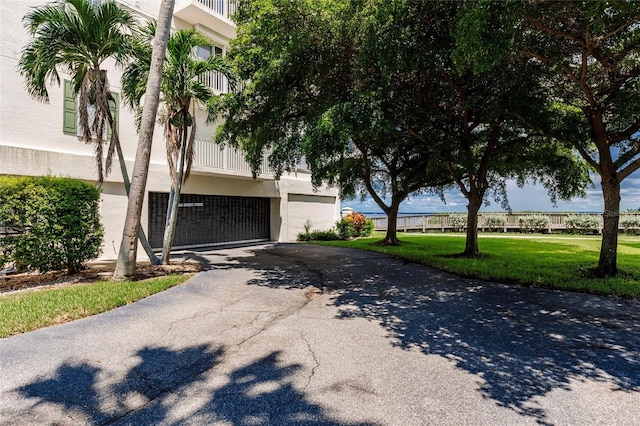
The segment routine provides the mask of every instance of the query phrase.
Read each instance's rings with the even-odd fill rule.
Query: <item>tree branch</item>
[[[625,164],[630,161],[637,155],[640,153],[640,141],[635,143],[633,147],[632,147],[626,152],[620,155],[614,163],[614,167],[617,169],[621,167]]]
[[[618,182],[621,182],[627,177],[631,174],[639,169],[640,169],[640,157],[639,157],[632,162],[623,169],[618,173]]]
[[[364,150],[362,144],[354,139],[354,143],[360,151],[362,155],[364,167],[364,174],[363,179],[366,187],[369,193],[378,205],[385,213],[389,214],[389,208],[379,196],[373,187],[371,180],[371,173],[369,159],[366,150]]]
[[[576,146],[576,148],[585,161],[592,167],[597,171],[600,172],[601,170],[600,164],[591,157],[585,149],[579,146]]]
[[[615,35],[638,22],[640,19],[640,13],[631,18],[623,24],[617,28],[604,35],[594,38],[594,45],[599,45],[602,41],[607,39]]]
[[[616,133],[610,136],[608,142],[610,146],[625,140],[631,139],[629,138],[639,131],[640,131],[640,118],[625,130],[621,132]]]
[[[469,191],[464,184],[462,180],[457,174],[453,168],[451,161],[447,160],[446,162],[447,168],[449,171],[452,177],[456,183],[459,187],[464,196],[468,198],[470,196],[470,192]]]
[[[518,50],[518,54],[529,56],[539,60],[546,66],[550,66],[552,63],[551,59],[548,58],[542,55],[532,51],[523,49]]]
[[[496,124],[493,127],[490,135],[487,146],[484,151],[478,170],[478,176],[484,179],[487,173],[491,159],[496,143],[501,131],[502,127],[502,121],[501,117],[499,117]]]
[[[549,27],[543,24],[542,22],[530,15],[528,15],[527,18],[532,25],[537,29],[541,31],[545,32],[549,34],[559,36],[564,38],[567,40],[573,41],[585,48],[587,48],[586,40],[582,38],[567,32]]]

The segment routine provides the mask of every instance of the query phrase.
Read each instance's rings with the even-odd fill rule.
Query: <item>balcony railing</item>
[[[237,149],[229,146],[221,146],[208,139],[202,138],[195,138],[195,154],[194,166],[198,166],[210,169],[213,171],[219,171],[240,172],[248,176],[251,176],[251,167],[245,159],[244,153]],[[273,175],[269,169],[268,164],[268,154],[264,153],[260,176],[265,176],[271,178]]]
[[[229,18],[236,12],[238,0],[196,0],[200,3],[212,10],[216,13],[225,17],[225,18]]]
[[[201,78],[203,83],[214,90],[220,93],[229,93],[229,83],[227,77],[219,72],[211,71],[204,74]]]

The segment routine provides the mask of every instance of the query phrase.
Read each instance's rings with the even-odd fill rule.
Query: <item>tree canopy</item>
[[[504,182],[506,178],[540,179],[555,196],[567,197],[580,193],[585,184],[585,176],[570,150],[562,150],[555,139],[541,133],[534,135],[530,123],[542,120],[544,102],[539,102],[539,81],[526,63],[505,59],[499,72],[474,73],[470,66],[457,67],[452,58],[457,45],[453,33],[463,9],[457,2],[418,2],[407,0],[360,2],[290,2],[274,0],[247,1],[238,9],[238,36],[232,47],[230,58],[248,84],[242,93],[228,96],[223,105],[227,120],[218,133],[218,140],[243,146],[257,170],[264,149],[272,150],[271,165],[279,174],[305,156],[316,185],[326,182],[339,185],[342,195],[353,196],[358,188],[365,188],[389,218],[390,227],[401,203],[410,194],[425,190],[438,191],[455,181],[470,202],[471,254],[477,254],[477,234],[474,219],[487,191],[492,191],[505,201]],[[385,205],[384,196],[388,194],[392,202]]]
[[[502,58],[509,56],[520,56],[541,67],[542,71],[538,74],[550,100],[555,103],[559,121],[566,120],[555,128],[566,136],[569,128],[586,137],[566,139],[600,177],[604,203],[604,228],[597,274],[614,275],[617,271],[617,243],[620,203],[620,183],[640,167],[640,3],[631,1],[601,1],[597,2],[528,0],[499,3],[488,1],[469,2],[457,28],[458,47],[456,57],[460,63],[470,63],[476,71],[495,69]]]

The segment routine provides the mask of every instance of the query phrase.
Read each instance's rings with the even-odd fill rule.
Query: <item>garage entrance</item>
[[[174,243],[174,248],[232,242],[262,240],[270,240],[270,198],[182,194],[180,198],[179,211]],[[162,248],[164,231],[169,194],[165,193],[149,192],[149,240],[152,248],[156,249]]]

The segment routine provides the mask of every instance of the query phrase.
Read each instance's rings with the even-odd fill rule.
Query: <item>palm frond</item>
[[[208,39],[196,31],[181,29],[171,35],[168,42],[161,87],[161,96],[164,106],[159,121],[163,123],[167,160],[172,180],[176,184],[178,173],[176,169],[181,146],[185,143],[185,168],[184,181],[189,176],[194,157],[194,144],[196,132],[195,110],[196,104],[207,105],[215,95],[213,89],[204,83],[204,77],[210,72],[220,72],[233,82],[233,74],[228,63],[221,58],[215,57],[204,59],[195,56],[195,49],[199,46],[210,44]],[[122,77],[122,92],[127,105],[135,111],[139,111],[140,101],[146,90],[151,56],[151,43],[155,29],[155,24],[151,23],[145,27],[141,28],[136,41],[137,48],[135,58],[125,70]],[[193,107],[193,115],[189,112]]]
[[[24,79],[27,91],[34,98],[45,102],[49,100],[47,84],[61,84],[60,71],[68,74],[72,81],[74,94],[78,95],[78,111],[81,137],[85,142],[94,144],[99,180],[110,170],[114,148],[113,142],[108,146],[106,162],[103,158],[102,136],[107,125],[112,127],[108,102],[110,95],[106,71],[99,69],[102,62],[111,57],[120,65],[132,56],[133,35],[139,32],[137,22],[131,13],[112,1],[107,1],[98,6],[87,0],[62,0],[34,8],[23,18],[24,25],[32,38],[23,49],[17,67]],[[112,141],[117,138],[117,131],[112,131]]]

